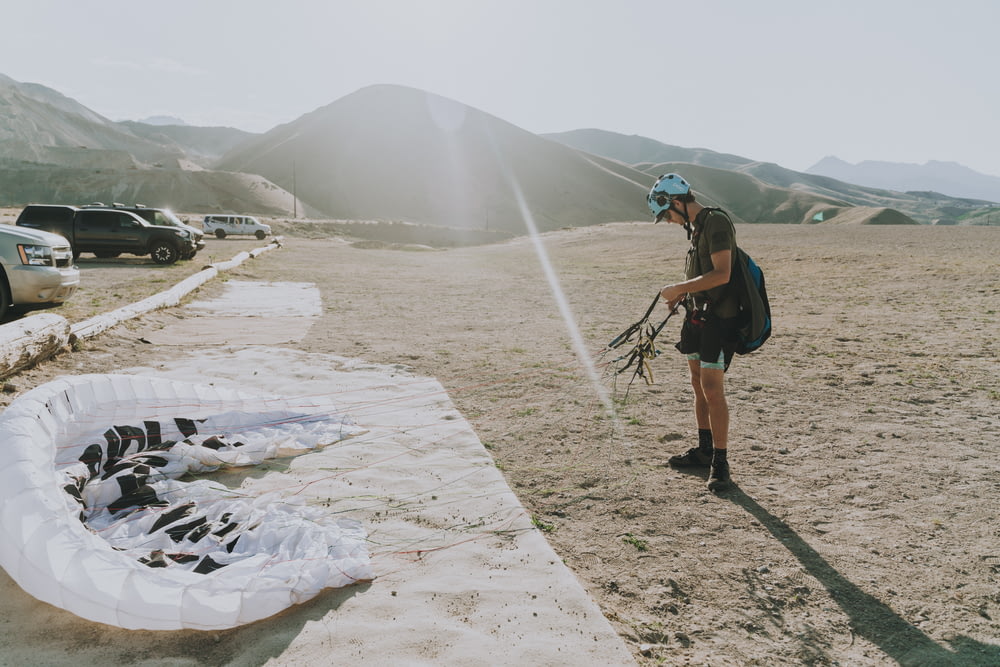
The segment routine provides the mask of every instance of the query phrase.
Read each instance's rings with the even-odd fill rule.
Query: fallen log
[[[41,313],[28,316],[0,327],[0,378],[5,378],[30,367],[54,355],[69,344],[70,336],[70,324],[64,317],[50,313]]]

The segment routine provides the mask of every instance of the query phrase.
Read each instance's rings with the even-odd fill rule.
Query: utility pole
[[[293,159],[292,171],[293,191],[293,219],[297,219],[297,196],[296,173],[296,163]]]

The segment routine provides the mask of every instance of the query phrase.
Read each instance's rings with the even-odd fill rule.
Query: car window
[[[138,214],[152,224],[160,226],[167,226],[176,227],[180,226],[180,221],[173,218],[165,212],[156,210],[158,211],[148,211]]]
[[[82,220],[92,229],[110,229],[118,225],[119,214],[113,211],[81,211]]]
[[[175,214],[171,210],[167,209],[168,210],[159,210],[155,212],[157,220],[162,221],[157,223],[176,227],[183,227],[185,223]]]
[[[26,207],[19,216],[20,222],[47,222],[51,220],[58,220],[62,221],[71,219],[73,214],[73,209],[66,207],[57,207],[33,206],[31,207]]]
[[[133,226],[136,221],[135,218],[130,215],[121,212],[118,216],[118,226],[121,228],[128,228]]]

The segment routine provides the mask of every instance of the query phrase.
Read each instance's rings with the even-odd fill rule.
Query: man
[[[710,467],[708,487],[711,492],[727,489],[731,481],[727,456],[729,421],[729,412],[724,389],[724,374],[732,358],[733,350],[727,343],[730,336],[732,320],[738,313],[737,297],[727,289],[736,248],[735,229],[729,217],[721,210],[704,207],[696,201],[689,184],[677,173],[662,175],[652,187],[647,200],[656,222],[663,220],[683,226],[692,244],[687,256],[684,281],[663,287],[659,294],[672,310],[684,299],[688,311],[677,348],[687,356],[694,396],[694,407],[699,435],[699,445],[682,454],[671,457],[668,462],[675,467]]]

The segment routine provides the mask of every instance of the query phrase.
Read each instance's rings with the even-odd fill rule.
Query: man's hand
[[[666,302],[671,311],[672,310],[676,309],[677,305],[683,300],[687,293],[686,288],[675,285],[667,285],[661,289],[660,294],[661,298]]]

